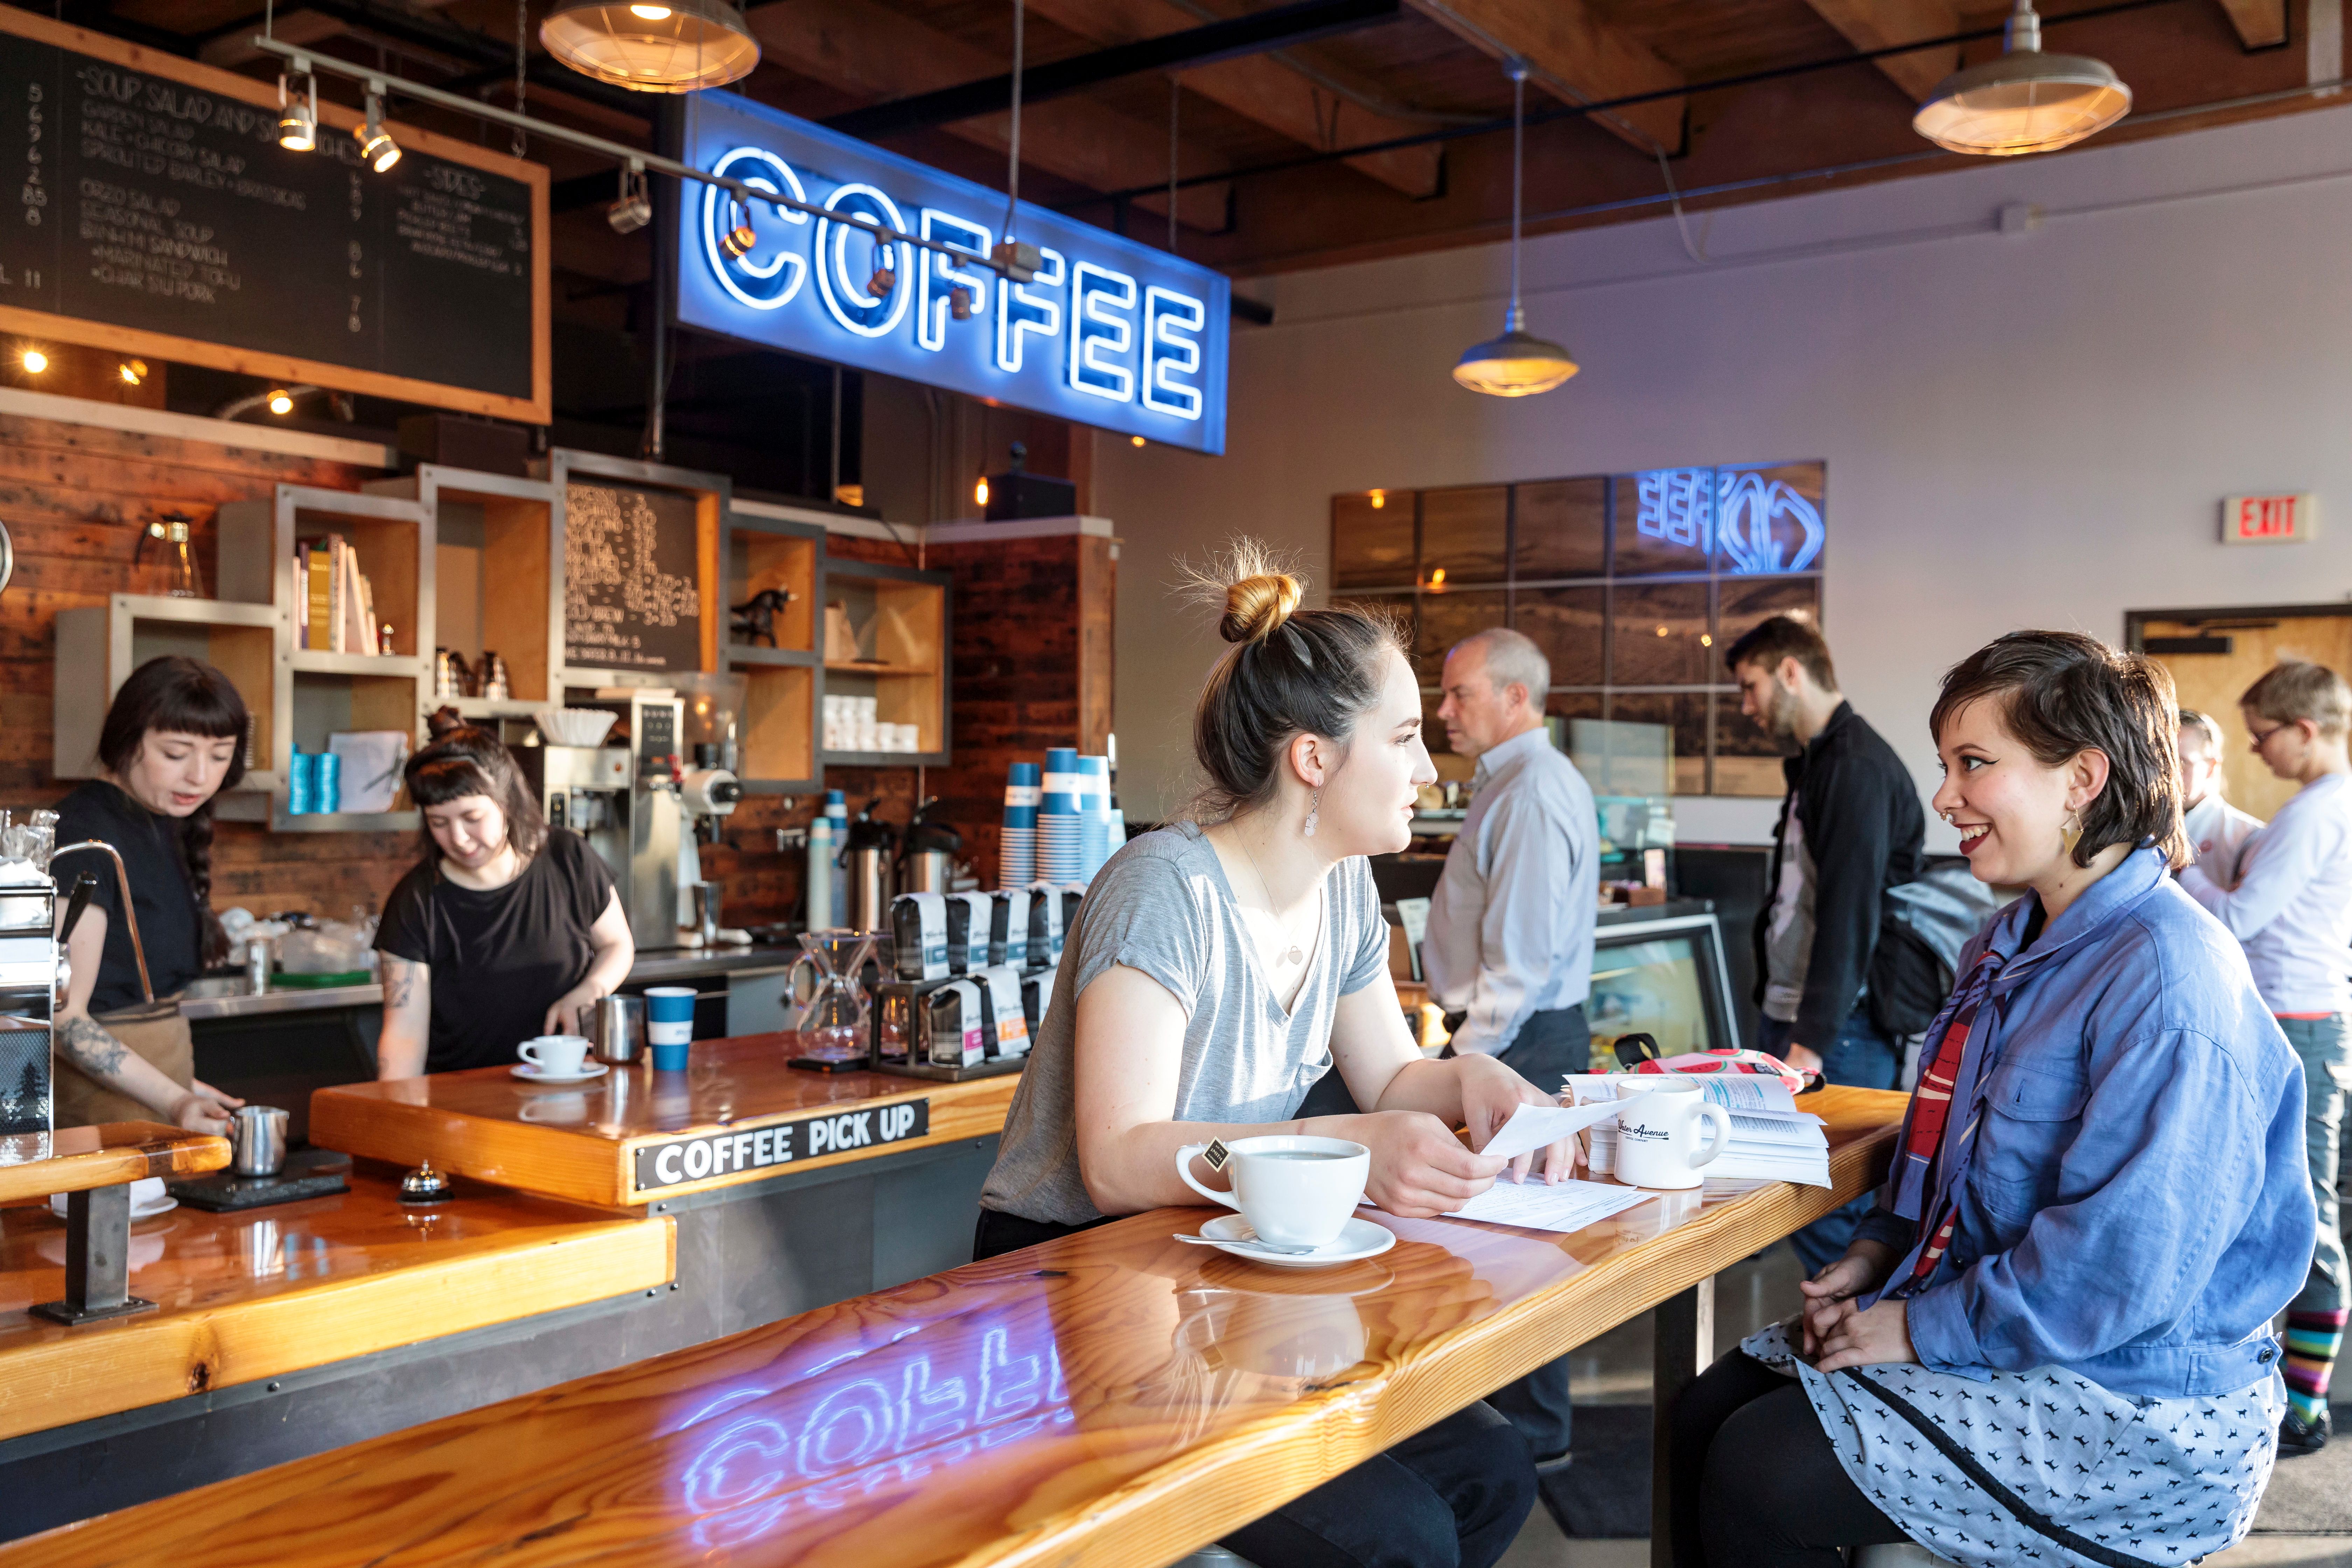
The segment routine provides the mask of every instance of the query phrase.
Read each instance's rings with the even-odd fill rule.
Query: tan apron
[[[91,1016],[121,1043],[185,1089],[193,1080],[193,1043],[190,1025],[180,1014],[176,996]],[[53,1054],[54,1124],[60,1128],[127,1121],[167,1121],[168,1109],[154,1109],[97,1082],[76,1066],[61,1051]]]

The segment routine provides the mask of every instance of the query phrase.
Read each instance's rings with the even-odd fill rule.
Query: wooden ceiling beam
[[[1411,135],[1428,129],[1427,124],[1378,114],[1321,88],[1272,54],[1259,54],[1185,68],[1177,79],[1186,89],[1306,145],[1321,150]],[[1029,8],[1070,32],[1097,44],[1117,45],[1139,41],[1193,26],[1197,19],[1168,0],[1028,0]],[[1442,150],[1430,144],[1346,160],[1349,166],[1407,196],[1419,200],[1437,195],[1442,184]],[[1334,82],[1374,100],[1385,95],[1381,89],[1318,58],[1315,71]]]
[[[1633,36],[1602,18],[1586,0],[1408,0],[1411,5],[1482,50],[1499,58],[1515,56],[1528,62],[1534,82],[1570,105],[1685,86],[1686,76]],[[1604,111],[1590,118],[1643,152],[1681,150],[1685,99],[1675,96]]]
[[[1948,37],[1964,29],[1956,0],[1809,0],[1811,7],[1859,50],[1866,51],[1895,47],[1915,39]],[[1925,100],[1946,77],[1960,67],[1959,46],[1947,45],[1940,47],[1884,56],[1873,63],[1916,104]]]
[[[2249,49],[2263,48],[2283,44],[2287,40],[2286,0],[2219,0],[2244,47]]]
[[[1003,59],[868,0],[782,0],[751,7],[746,16],[769,64],[874,100],[903,97],[964,83],[1003,69]],[[1093,101],[1075,97],[1023,110],[1023,161],[1094,190],[1119,190],[1166,180],[1170,145],[1165,125],[1150,126]],[[1205,233],[1226,226],[1231,186],[1221,181],[1180,192],[1178,219]],[[1002,153],[1009,145],[1009,115],[998,112],[943,126],[947,133]],[[1222,161],[1189,145],[1179,150],[1178,166],[1186,176],[1216,171]],[[1139,197],[1136,205],[1165,214],[1165,196]]]

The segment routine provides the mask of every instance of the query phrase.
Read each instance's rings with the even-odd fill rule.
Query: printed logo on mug
[[[1682,1074],[1614,1074],[1614,1081],[1620,1101],[1615,1175],[1624,1184],[1669,1190],[1696,1187],[1704,1182],[1702,1168],[1721,1155],[1729,1143],[1732,1130],[1728,1111],[1707,1098],[1705,1083]],[[1713,1142],[1701,1153],[1698,1126],[1704,1119],[1714,1130]]]

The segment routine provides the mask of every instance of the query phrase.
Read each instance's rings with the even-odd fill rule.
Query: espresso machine
[[[640,950],[677,946],[677,871],[685,814],[680,795],[679,735],[682,702],[667,688],[603,688],[569,690],[566,706],[613,711],[617,724],[604,745],[591,747],[543,744],[516,748],[514,753],[551,826],[566,827],[584,837],[606,865],[614,880],[625,916]]]

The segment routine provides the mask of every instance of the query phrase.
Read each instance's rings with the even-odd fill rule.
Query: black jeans
[[[1906,1541],[1906,1533],[1875,1507],[1847,1476],[1800,1384],[1734,1349],[1701,1375],[1677,1400],[1670,1424],[1671,1512],[1675,1568],[1842,1568],[1842,1548]]]
[[[1537,1482],[1525,1441],[1508,1421],[1482,1402],[1474,1404],[1223,1538],[1221,1544],[1262,1568],[1490,1568],[1508,1549],[1534,1504]],[[1092,1226],[1054,1225],[982,1209],[976,1232],[975,1261]]]

